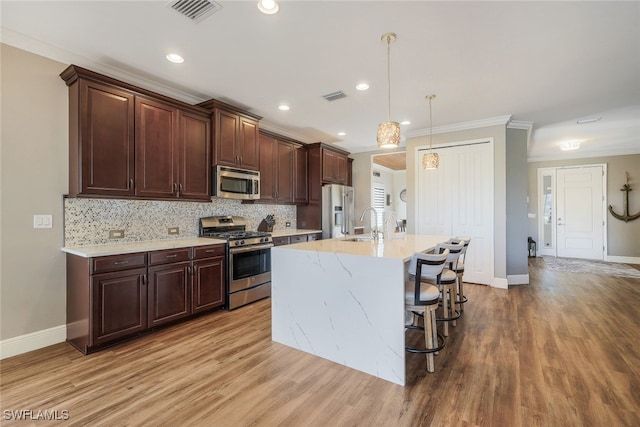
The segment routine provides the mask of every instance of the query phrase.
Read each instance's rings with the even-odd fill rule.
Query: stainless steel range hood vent
[[[171,3],[170,7],[181,14],[185,16],[194,22],[197,23],[216,12],[222,8],[221,4],[207,0],[178,0]]]

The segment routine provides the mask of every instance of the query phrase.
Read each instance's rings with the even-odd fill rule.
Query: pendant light
[[[432,123],[433,125],[432,116],[432,99],[436,97],[435,93],[433,95],[428,95],[425,97],[429,103],[429,121],[430,125],[429,138],[429,148],[428,152],[423,155],[422,163],[423,169],[437,169],[439,165],[439,154],[432,151]]]
[[[390,62],[390,45],[396,38],[396,34],[392,32],[382,34],[381,41],[387,43],[387,67],[388,89],[388,121],[379,124],[377,134],[377,143],[380,148],[394,148],[399,146],[401,137],[400,132],[400,126],[398,122],[391,121],[390,116],[391,105]]]

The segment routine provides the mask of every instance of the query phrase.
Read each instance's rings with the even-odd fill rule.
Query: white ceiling
[[[223,8],[196,24],[171,9],[169,1],[10,2],[1,1],[2,42],[67,63],[73,63],[193,103],[212,98],[236,104],[264,117],[260,126],[306,142],[331,142],[352,152],[376,150],[376,126],[387,117],[386,45],[379,40],[384,32],[395,31],[399,37],[391,46],[391,119],[412,121],[402,129],[405,137],[424,135],[428,127],[427,93],[438,95],[433,102],[434,133],[466,126],[470,122],[512,121],[533,123],[528,152],[530,160],[640,153],[640,2],[608,2],[356,1],[282,1],[279,14],[268,16],[258,12],[255,1],[217,1]],[[557,148],[560,140],[584,139],[579,151],[564,153]],[[171,64],[164,58],[171,51],[186,57],[182,65]],[[329,103],[322,96],[342,89],[348,97]],[[354,86],[363,80],[370,84],[370,90],[359,93]],[[576,120],[599,117],[600,122],[578,125]],[[285,113],[276,108],[282,101],[292,107]]]

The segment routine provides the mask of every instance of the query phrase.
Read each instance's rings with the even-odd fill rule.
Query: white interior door
[[[558,168],[556,175],[557,201],[557,253],[558,257],[593,259],[602,260],[604,256],[604,209],[603,184],[604,170],[602,165],[571,168]]]
[[[424,170],[421,166],[421,160],[425,150],[419,150],[417,158],[417,178],[416,229],[419,234],[433,234],[455,236],[467,236],[471,238],[471,243],[466,254],[464,280],[471,283],[492,284],[494,259],[493,216],[494,197],[493,192],[493,148],[491,143],[486,142],[434,149],[440,155],[440,167],[435,170]]]

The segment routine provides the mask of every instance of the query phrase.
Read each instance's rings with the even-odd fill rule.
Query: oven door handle
[[[271,244],[266,244],[264,245],[256,245],[243,247],[235,248],[230,248],[229,251],[232,254],[242,253],[271,248],[275,245]]]

